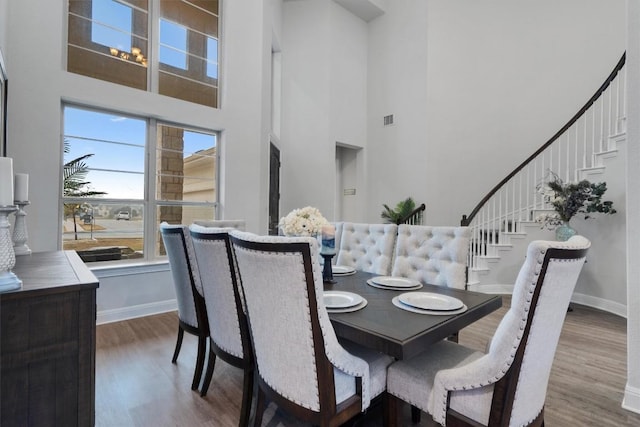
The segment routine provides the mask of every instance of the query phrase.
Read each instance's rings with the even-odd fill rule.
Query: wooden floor
[[[97,326],[96,379],[96,427],[158,426],[237,426],[242,385],[242,372],[218,359],[209,393],[204,399],[190,389],[197,343],[193,337],[186,333],[178,363],[174,365],[171,361],[177,330],[177,317],[175,312],[132,320]],[[574,310],[568,313],[553,367],[546,400],[545,424],[549,427],[584,426],[640,426],[640,415],[622,409],[621,405],[626,379],[626,320],[617,316],[584,307],[573,305]],[[460,343],[482,350],[506,310],[504,308],[460,332]],[[262,426],[300,426],[305,425],[288,418],[271,405],[266,414]],[[358,425],[365,426],[381,426],[381,409],[374,406]],[[432,426],[429,415],[423,414],[420,426]],[[508,306],[509,300],[505,299],[504,305]]]

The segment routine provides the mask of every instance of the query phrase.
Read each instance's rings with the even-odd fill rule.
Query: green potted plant
[[[416,206],[415,201],[410,197],[397,203],[396,207],[392,210],[387,204],[383,204],[384,209],[381,214],[381,218],[388,223],[399,224],[402,220],[408,216],[415,210]]]
[[[552,205],[556,213],[539,215],[536,219],[542,226],[555,231],[557,239],[563,241],[569,239],[576,232],[569,224],[570,220],[577,214],[583,214],[585,219],[592,218],[594,213],[616,214],[612,201],[602,201],[603,196],[607,189],[605,182],[597,183],[592,183],[587,180],[582,180],[578,182],[564,182],[555,172],[549,171],[543,182],[536,186],[537,192],[541,194],[547,204]]]

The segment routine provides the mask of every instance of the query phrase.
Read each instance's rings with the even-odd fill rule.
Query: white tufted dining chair
[[[400,402],[407,402],[431,414],[434,420],[442,425],[467,426],[544,426],[544,405],[548,381],[557,345],[570,299],[591,243],[583,236],[575,236],[566,242],[548,241],[534,241],[529,244],[526,259],[516,280],[511,305],[498,327],[485,354],[446,340],[440,342],[413,359],[397,362],[389,367],[386,399],[387,426],[403,425],[398,419]]]
[[[250,343],[248,324],[241,299],[242,295],[239,290],[235,260],[228,233],[229,229],[205,227],[193,224],[189,227],[199,269],[204,299],[206,304],[210,334],[209,341],[209,358],[200,396],[205,396],[211,382],[217,357],[229,364],[243,370],[243,393],[239,427],[248,426],[253,392],[253,356]]]
[[[235,229],[245,231],[246,227],[246,220],[213,220],[197,219],[193,221],[193,224],[205,227],[214,228],[222,228]]]
[[[467,227],[450,227],[444,226],[438,227],[403,224],[399,226],[392,272],[393,276],[405,277],[422,283],[461,289],[465,289],[467,260],[469,250],[471,230]]]
[[[385,389],[387,367],[392,361],[392,357],[354,345],[344,347],[338,342],[322,299],[323,283],[318,258],[317,239],[304,237],[260,236],[233,230],[230,234],[235,254],[244,295],[257,371],[258,393],[256,407],[255,425],[260,426],[267,398],[298,419],[320,426],[336,426],[344,423],[369,407],[371,399],[381,394]]]
[[[394,224],[372,224],[344,222],[342,226],[340,245],[337,258],[337,264],[354,268],[358,270],[383,275],[389,275],[391,272],[391,266],[398,226]]]
[[[196,364],[191,389],[196,390],[200,382],[204,365],[206,348],[206,340],[209,335],[209,330],[205,303],[202,294],[202,288],[190,234],[187,225],[171,225],[164,222],[159,226],[163,242],[169,262],[177,301],[179,322],[177,339],[172,361],[175,364],[179,355],[185,331],[198,337],[198,346]]]

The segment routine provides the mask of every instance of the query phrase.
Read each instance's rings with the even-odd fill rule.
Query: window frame
[[[141,66],[132,58],[133,52],[121,52],[117,54],[126,54],[125,64],[145,67],[146,91],[216,109],[221,109],[222,95],[221,97],[223,73],[223,44],[221,39],[222,27],[222,0],[217,1],[217,12],[209,12],[190,0],[175,0],[210,14],[215,20],[215,34],[208,34],[163,15],[162,11],[161,0],[146,0],[147,11],[136,5],[134,0],[113,0],[141,13],[146,13],[146,37],[136,35],[136,26],[132,23],[132,35],[146,42],[146,53]],[[73,12],[69,8],[69,1],[67,1],[66,19],[65,62],[64,66],[66,71],[127,87],[131,87],[142,90],[142,71],[140,75],[140,82],[136,81],[137,76],[117,81],[109,78],[112,77],[102,69],[93,69],[89,71],[80,71],[77,58],[72,59],[74,65],[70,66],[70,48],[83,50],[91,54],[109,57],[109,53],[101,52],[103,45],[93,42],[91,35],[91,27],[95,22],[102,25],[102,21]],[[160,23],[161,19],[180,26],[187,29],[186,69],[184,69],[160,62]],[[163,76],[180,79],[183,84],[190,82],[200,87],[199,91],[212,91],[211,96],[184,98],[176,95],[185,87],[172,85],[165,82],[162,86]],[[89,33],[83,35],[89,44],[97,46],[92,48],[84,47],[71,41],[70,18],[88,21]],[[211,77],[208,72],[209,65],[215,63],[208,58],[206,43],[207,38],[215,39],[217,43],[216,62],[216,77]],[[192,53],[190,45],[190,32],[197,33],[206,40],[202,56]],[[203,71],[198,78],[191,75],[191,57],[203,62]],[[134,43],[132,38],[132,48]]]
[[[61,185],[59,201],[60,221],[64,221],[64,204],[71,202],[98,202],[102,203],[135,204],[143,206],[143,257],[129,260],[102,261],[89,264],[92,268],[99,267],[128,266],[136,264],[146,264],[166,260],[166,255],[157,254],[159,233],[158,210],[160,206],[180,206],[187,207],[191,206],[212,208],[214,219],[219,216],[220,173],[221,153],[221,131],[201,128],[194,126],[116,110],[71,102],[61,102],[61,118],[62,128],[60,144],[62,148],[66,137],[65,120],[65,108],[72,108],[97,113],[111,114],[139,120],[144,120],[146,125],[144,152],[144,186],[142,199],[128,199],[101,197],[65,197]],[[158,139],[158,129],[159,125],[179,128],[187,131],[208,134],[215,137],[215,163],[213,178],[215,193],[215,201],[209,202],[163,200],[158,197],[157,180]],[[60,175],[62,180],[63,168],[65,161],[63,153],[60,163]],[[63,230],[60,229],[60,243],[64,245]]]

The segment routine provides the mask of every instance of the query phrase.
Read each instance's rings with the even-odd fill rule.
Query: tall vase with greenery
[[[546,203],[554,207],[555,213],[539,215],[535,220],[550,230],[556,230],[556,236],[558,240],[568,240],[575,232],[568,222],[576,215],[584,215],[584,219],[592,218],[594,213],[616,214],[612,201],[602,201],[603,196],[607,189],[606,182],[592,183],[587,180],[582,180],[578,182],[564,182],[555,172],[549,171],[543,181],[535,188],[543,197]]]
[[[90,182],[86,180],[89,169],[85,161],[94,154],[87,154],[71,160],[63,164],[63,193],[64,197],[75,197],[73,198],[89,197],[108,194],[105,192],[90,189]],[[78,240],[77,226],[76,219],[76,215],[81,204],[77,203],[64,203],[64,213],[65,217],[72,215],[73,219],[75,240]],[[67,154],[70,152],[70,144],[65,139],[64,144],[64,153]]]

